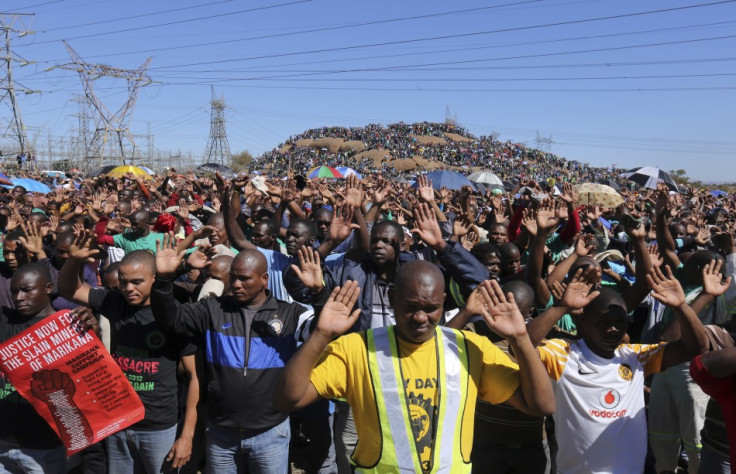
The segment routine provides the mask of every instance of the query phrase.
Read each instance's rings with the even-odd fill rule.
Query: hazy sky
[[[736,181],[736,1],[497,0],[493,2],[279,0],[237,1],[4,0],[0,7],[5,12],[33,12],[36,16],[19,18],[13,27],[36,32],[12,41],[14,54],[32,64],[13,67],[16,86],[41,92],[17,97],[24,121],[41,148],[52,137],[69,136],[77,125],[75,96],[83,93],[76,72],[50,67],[71,62],[61,39],[66,39],[85,61],[135,69],[152,57],[148,73],[154,83],[141,90],[131,124],[134,134],[154,133],[156,147],[202,154],[209,134],[211,86],[227,100],[227,129],[232,152],[248,150],[257,155],[308,128],[330,125],[358,126],[374,122],[444,121],[447,106],[459,123],[477,135],[499,132],[501,137],[535,146],[537,138],[551,139],[551,151],[568,158],[603,166],[657,165],[667,170],[683,168],[695,179]],[[107,109],[116,110],[128,96],[124,81],[104,79],[94,84]],[[1,107],[0,126],[6,127],[9,111]]]

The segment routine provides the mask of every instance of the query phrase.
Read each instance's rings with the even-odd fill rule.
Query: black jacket
[[[297,303],[286,303],[270,296],[261,307],[250,310],[240,305],[232,298],[227,296],[206,298],[195,303],[181,305],[174,300],[171,283],[157,280],[154,285],[151,297],[151,304],[156,320],[165,331],[197,338],[205,350],[207,397],[210,421],[219,426],[238,429],[265,430],[277,425],[286,419],[287,414],[276,410],[272,403],[274,388],[286,364],[297,348],[297,339],[304,321],[312,312]]]

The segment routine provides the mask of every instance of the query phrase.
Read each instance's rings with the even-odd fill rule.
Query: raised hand
[[[360,291],[357,282],[349,280],[341,287],[335,287],[332,292],[327,302],[322,309],[318,317],[316,330],[320,332],[331,339],[340,336],[352,328],[360,315],[360,308],[353,310],[357,301]]]
[[[433,248],[437,247],[444,248],[444,242],[441,231],[434,212],[426,203],[422,203],[413,209],[414,219],[416,226],[411,232],[418,235],[427,245]]]
[[[80,260],[86,260],[97,253],[97,249],[92,249],[92,242],[93,234],[89,231],[84,230],[81,227],[75,226],[75,238],[69,248],[69,258],[72,258]]]
[[[25,248],[27,252],[33,255],[37,258],[45,258],[46,255],[43,249],[42,234],[37,225],[32,222],[28,222],[25,226],[24,230],[25,232],[25,237],[19,237],[19,240]]]
[[[707,245],[707,244],[710,239],[710,233],[708,229],[701,229],[697,234],[694,239],[695,243],[696,243],[703,246]]]
[[[348,205],[358,209],[363,205],[364,196],[363,194],[362,187],[355,175],[351,175],[347,177],[346,196],[346,201]]]
[[[453,236],[459,238],[463,237],[467,234],[473,229],[473,225],[467,217],[468,216],[463,215],[456,218],[453,224]]]
[[[343,203],[342,207],[336,208],[335,213],[328,232],[328,240],[335,242],[342,242],[348,237],[353,229],[360,229],[359,225],[351,223],[353,218],[354,208],[346,203]]]
[[[647,246],[647,251],[650,257],[653,266],[660,267],[664,264],[664,260],[659,252],[658,248],[658,244],[655,243]]]
[[[434,189],[432,186],[432,181],[427,178],[426,175],[420,175],[417,179],[417,189],[419,197],[422,201],[426,203],[430,203],[434,201],[435,197],[434,193]]]
[[[578,199],[578,195],[571,183],[562,183],[562,192],[560,196],[560,199],[569,204],[575,204]]]
[[[292,270],[294,271],[304,286],[315,292],[320,291],[323,287],[323,275],[320,263],[319,253],[315,250],[303,246],[298,251],[299,266],[295,265],[291,265]]]
[[[502,337],[512,339],[526,334],[526,327],[525,320],[518,307],[514,298],[513,293],[504,294],[499,284],[495,280],[489,281],[483,281],[481,291],[488,304],[487,310],[482,313],[487,324],[495,333]]]
[[[673,275],[669,266],[665,266],[665,270],[666,274],[661,271],[659,267],[653,267],[647,276],[647,280],[652,291],[652,296],[661,303],[671,307],[678,307],[686,304],[686,298],[682,287],[678,281]]]
[[[163,235],[163,242],[156,240],[156,270],[158,275],[163,276],[171,276],[177,274],[177,270],[183,259],[186,252],[185,248],[177,253],[177,240],[174,236],[173,232],[169,232]]]
[[[589,234],[581,234],[578,238],[575,245],[575,254],[579,257],[583,257],[589,255],[591,251],[595,249],[595,246],[591,244],[593,236]]]
[[[596,298],[601,293],[598,291],[592,291],[597,285],[601,277],[600,269],[589,265],[586,269],[579,268],[564,289],[558,304],[571,310],[578,310],[583,308]]]
[[[724,280],[721,271],[723,260],[713,260],[704,266],[702,271],[703,283],[703,292],[712,296],[717,297],[725,293],[729,288],[731,281],[731,277],[729,276]]]
[[[532,209],[524,209],[523,212],[522,222],[521,225],[531,236],[536,237],[538,229],[537,220],[537,214],[536,210]]]
[[[540,205],[536,213],[537,228],[541,231],[548,233],[555,229],[559,224],[560,220],[556,211],[554,201],[546,198]]]
[[[191,253],[190,253],[186,260],[188,266],[194,269],[202,269],[206,267],[211,263],[211,259],[205,251],[208,246],[202,246]]]
[[[181,218],[185,220],[189,218],[189,211],[186,200],[182,198],[180,198],[178,204],[178,208],[177,213]]]
[[[391,182],[384,180],[379,180],[376,186],[373,191],[372,199],[374,204],[381,204],[387,201],[391,190]]]

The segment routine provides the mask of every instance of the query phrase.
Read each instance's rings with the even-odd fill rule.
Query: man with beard
[[[180,468],[189,460],[197,416],[196,407],[199,394],[199,387],[195,367],[196,346],[184,339],[167,337],[156,322],[150,306],[150,296],[155,274],[155,258],[152,252],[145,250],[135,250],[125,255],[118,269],[119,290],[92,288],[80,279],[81,268],[95,250],[90,249],[91,235],[87,232],[78,234],[69,248],[69,256],[59,275],[59,295],[89,307],[110,319],[111,333],[111,353],[132,384],[145,408],[145,418],[134,425],[109,437],[107,443],[110,472],[154,474],[160,472],[166,462],[171,462],[171,468]],[[189,380],[188,404],[179,438],[177,438],[178,404],[176,370],[180,359]],[[202,254],[197,253],[189,261],[193,261]],[[134,463],[140,470],[133,471]]]

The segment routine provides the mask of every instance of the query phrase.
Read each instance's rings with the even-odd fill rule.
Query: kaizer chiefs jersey
[[[593,353],[582,340],[572,341],[561,339],[543,341],[539,348],[540,356],[553,382],[558,409],[554,415],[556,437],[558,441],[557,467],[559,473],[627,473],[642,472],[647,448],[647,431],[644,398],[644,379],[649,375],[660,371],[665,343],[649,345],[633,344],[621,344],[616,350],[613,358],[606,359]]]

